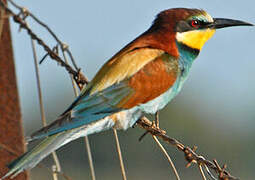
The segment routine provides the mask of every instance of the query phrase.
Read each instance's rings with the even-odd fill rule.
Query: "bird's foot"
[[[150,130],[147,130],[144,134],[143,133],[139,139],[140,142],[148,133],[150,133],[153,135],[160,134],[165,134],[167,133],[163,130],[159,128],[159,124],[155,121],[152,121],[152,123],[149,129]]]
[[[152,126],[151,126],[153,129],[155,134],[166,134],[166,131],[162,130],[159,126],[159,121],[157,121],[157,119],[154,121],[152,121]]]

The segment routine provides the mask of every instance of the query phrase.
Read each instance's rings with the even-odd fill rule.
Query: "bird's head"
[[[203,10],[197,9],[175,8],[176,9],[171,9],[163,11],[157,15],[157,16],[148,32],[155,34],[161,34],[162,38],[161,37],[161,42],[166,45],[167,39],[172,41],[174,40],[177,42],[196,50],[200,51],[207,40],[211,38],[215,32],[216,29],[228,27],[233,26],[252,26],[252,24],[237,20],[218,18],[212,18],[208,13]],[[173,52],[173,48],[169,49]],[[169,38],[170,35],[173,38]]]

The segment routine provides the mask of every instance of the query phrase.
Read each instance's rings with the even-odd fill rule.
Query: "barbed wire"
[[[37,43],[42,46],[47,53],[48,57],[49,56],[58,63],[65,68],[68,72],[68,73],[72,75],[75,81],[79,87],[80,87],[88,83],[89,82],[87,78],[81,73],[81,69],[76,70],[71,67],[71,66],[64,62],[64,60],[55,52],[40,38],[31,30],[20,15],[20,13],[22,13],[27,14],[23,17],[26,17],[32,14],[25,8],[21,8],[20,10],[22,11],[18,14],[16,14],[1,0],[0,3],[0,5],[4,8],[8,15],[12,16],[13,20],[20,25],[20,28],[25,29],[29,35],[30,35],[33,40],[36,40]],[[64,49],[68,47],[69,46],[63,46]],[[8,2],[11,0],[7,0]],[[52,36],[55,37],[57,36]]]
[[[175,139],[168,136],[165,131],[161,129],[157,126],[155,126],[155,123],[151,121],[144,116],[139,119],[136,123],[139,127],[146,130],[146,133],[138,139],[140,140],[148,133],[153,136],[157,136],[165,142],[175,147],[180,151],[184,153],[185,160],[188,162],[186,167],[190,167],[193,164],[197,164],[203,179],[207,178],[204,176],[203,167],[211,179],[227,180],[237,180],[239,179],[233,176],[226,170],[227,166],[225,164],[221,167],[215,159],[212,161],[205,159],[202,155],[198,155],[195,151],[196,151],[197,147],[190,148],[189,146],[186,146]],[[30,37],[36,41],[40,46],[42,46],[47,53],[42,59],[40,63],[48,56],[57,62],[66,69],[68,73],[72,76],[75,82],[80,89],[89,82],[87,78],[81,73],[81,69],[77,67],[77,66],[74,60],[71,52],[66,44],[62,43],[49,27],[43,23],[31,13],[27,9],[17,5],[11,0],[6,0],[8,1],[17,8],[23,13],[30,16],[37,22],[46,28],[49,32],[56,40],[61,46],[62,50],[67,52],[69,55],[75,68],[73,68],[67,63],[63,60],[61,58],[56,51],[56,46],[52,49],[41,39],[28,27],[24,21],[24,19],[20,17],[20,14],[16,14],[4,3],[0,0],[0,6],[4,8],[5,11],[13,18],[14,22],[18,23],[22,29],[25,29]],[[217,175],[216,179],[211,171],[212,171]]]
[[[233,176],[227,171],[226,170],[226,165],[224,165],[221,168],[216,160],[211,161],[207,160],[202,156],[195,153],[197,147],[193,147],[192,150],[190,147],[186,146],[175,139],[170,137],[166,135],[166,131],[163,130],[154,126],[152,122],[148,119],[146,117],[142,117],[137,121],[137,125],[145,130],[152,135],[156,136],[160,138],[165,142],[176,147],[178,150],[183,152],[186,160],[187,160],[188,164],[185,166],[188,167],[193,163],[195,163],[199,165],[207,167],[206,170],[211,178],[215,179],[209,169],[213,170],[217,175],[218,173],[218,179],[221,180],[237,180],[239,179]]]

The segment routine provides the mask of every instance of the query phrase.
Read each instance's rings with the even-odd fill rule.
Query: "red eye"
[[[199,26],[199,22],[196,20],[192,20],[191,22],[191,26],[195,28],[198,28]]]

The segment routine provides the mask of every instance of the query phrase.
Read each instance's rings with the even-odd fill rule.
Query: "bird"
[[[118,52],[104,64],[87,86],[82,89],[79,95],[71,104],[57,119],[47,126],[42,128],[35,132],[29,137],[30,141],[38,139],[43,139],[40,143],[33,148],[22,155],[8,165],[9,171],[1,178],[2,180],[10,176],[14,177],[23,171],[34,167],[49,154],[66,144],[80,137],[86,136],[113,128],[125,130],[134,125],[139,118],[145,114],[154,114],[165,107],[180,91],[189,74],[190,68],[202,49],[204,45],[214,34],[217,28],[218,29],[234,26],[253,26],[253,24],[238,20],[222,18],[214,18],[204,10],[200,9],[178,8],[174,8],[165,10],[159,13],[149,28]]]

